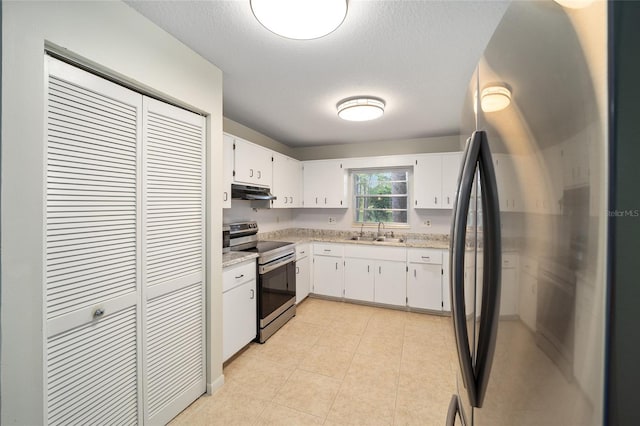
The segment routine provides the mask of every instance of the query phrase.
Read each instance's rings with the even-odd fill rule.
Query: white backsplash
[[[354,225],[351,209],[276,209],[254,208],[250,201],[233,200],[231,209],[224,209],[224,223],[251,220],[257,221],[261,232],[269,232],[282,229],[293,228],[304,228],[351,231],[355,229],[359,229],[359,225]],[[449,234],[451,210],[431,210],[417,211],[410,209],[410,227],[401,229],[403,233]],[[425,221],[430,221],[430,226],[424,225]],[[331,217],[335,222],[329,223]]]
[[[239,200],[232,200],[232,208],[223,210],[223,222],[227,223],[252,220],[255,220],[258,224],[260,232],[270,232],[295,227],[292,218],[293,214],[291,209],[276,209],[256,208],[252,207],[251,201]]]

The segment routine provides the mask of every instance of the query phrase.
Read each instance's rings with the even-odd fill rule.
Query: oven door
[[[264,328],[271,322],[295,303],[296,274],[295,273],[295,259],[293,256],[289,261],[272,269],[265,265],[267,267],[260,267],[259,282],[259,312],[260,328]]]

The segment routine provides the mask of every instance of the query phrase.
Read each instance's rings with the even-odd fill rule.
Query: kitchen
[[[438,389],[438,407],[423,402],[422,411],[402,403],[401,372],[382,373],[395,395],[390,411],[376,417],[383,423],[444,423],[446,419],[492,425],[505,412],[508,425],[523,423],[529,414],[547,413],[560,424],[623,423],[632,417],[623,388],[633,376],[620,352],[624,325],[623,294],[624,265],[610,261],[615,241],[605,240],[610,211],[632,211],[635,207],[608,198],[608,103],[616,88],[606,88],[606,5],[596,2],[574,10],[551,1],[544,4],[408,3],[404,22],[428,23],[443,32],[441,43],[450,43],[441,62],[461,45],[469,46],[463,67],[433,72],[440,84],[461,80],[451,95],[431,93],[439,102],[403,110],[392,92],[372,93],[366,83],[356,84],[352,93],[320,92],[327,113],[314,119],[293,115],[296,103],[283,93],[261,113],[268,117],[286,105],[290,129],[237,103],[239,98],[275,99],[285,87],[271,89],[233,78],[239,71],[207,59],[199,45],[172,26],[206,17],[221,22],[226,14],[212,14],[204,4],[154,3],[87,2],[75,3],[4,2],[2,6],[3,56],[2,79],[2,424],[67,423],[102,414],[105,423],[167,423],[205,392],[176,422],[216,421],[216,407],[254,407],[248,422],[362,423],[369,405],[336,397],[352,376],[365,375],[372,366],[355,362],[356,354],[386,353],[380,342],[399,345],[415,363],[441,352],[451,371]],[[257,222],[257,239],[299,242],[295,259],[306,263],[309,297],[297,301],[297,314],[263,344],[253,343],[237,355],[224,352],[224,285],[222,223]],[[275,361],[284,356],[277,346],[279,334],[316,345],[328,316],[362,334],[358,342],[327,338],[352,351],[341,383],[303,368],[302,347],[283,343],[295,365],[288,369],[260,369],[245,360],[259,352]],[[122,101],[106,121],[126,120],[126,130],[101,148],[103,158],[84,150],[89,137],[83,132],[82,145],[70,150],[65,134],[71,126],[65,114],[90,99],[102,106],[112,102],[93,96],[97,92]],[[399,3],[352,1],[343,24],[319,43],[363,28],[386,28],[381,17],[398,18]],[[531,44],[530,57],[520,54],[513,70],[503,54],[510,42],[497,36],[499,29],[518,27],[523,35],[510,40],[524,43],[546,13],[553,17],[545,41],[561,31],[554,50]],[[523,352],[532,371],[511,377],[531,382],[533,373],[553,374],[528,391],[528,402],[501,397],[519,383],[506,381],[512,360],[502,343],[509,336],[519,350],[530,344],[536,351]],[[338,119],[337,102],[355,95],[371,95],[370,104],[385,113],[379,121],[352,124]],[[280,381],[269,398],[272,406],[232,389],[248,378],[242,367]],[[242,21],[266,43],[287,44],[291,41],[266,31],[243,2],[214,2],[224,12],[243,10]],[[551,98],[541,114],[534,87],[516,84],[516,71],[544,75],[548,59],[556,72],[540,93]],[[277,200],[234,200],[232,184],[268,187]],[[548,412],[555,402],[538,398],[550,383],[568,383],[561,400],[574,404],[565,412]],[[82,173],[91,189],[79,192],[73,158],[80,153],[96,170]],[[347,264],[381,272],[392,267],[391,279],[366,280]],[[420,271],[435,288],[431,293],[412,292],[410,282]],[[293,408],[296,391],[305,389],[305,380],[317,380],[310,398]],[[103,391],[87,394],[92,376],[73,372],[99,370]],[[502,112],[488,113],[484,98],[511,100]],[[402,77],[416,55],[400,53],[394,66]],[[573,299],[557,308],[551,291],[568,290]],[[68,292],[77,278],[95,286],[81,295]],[[91,264],[87,253],[103,253],[99,240],[119,241]],[[165,132],[178,134],[185,145],[179,148],[166,144]],[[428,20],[439,11],[449,17],[450,29]],[[92,226],[82,236],[70,230],[90,226],[72,221],[79,213]],[[616,194],[624,194],[624,168],[618,167]],[[413,27],[400,42],[427,36]],[[540,9],[529,19],[515,19],[529,6]],[[97,199],[114,218],[94,214]],[[424,99],[419,76],[409,91]],[[388,330],[365,339],[368,325]],[[109,326],[125,332],[114,346]],[[327,58],[331,44],[324,44],[314,59]],[[486,283],[473,304],[475,280]],[[362,82],[363,67],[355,67],[351,79]],[[125,369],[103,362],[120,356]],[[608,13],[626,23],[614,8],[634,8],[615,4]],[[314,89],[305,76],[290,81]],[[413,346],[411,342],[426,338],[438,343]],[[115,181],[114,188],[103,192],[101,181]],[[572,306],[567,319],[557,320],[564,307]],[[380,207],[380,198],[389,198],[393,207]],[[80,278],[81,265],[96,268]],[[564,65],[579,72],[566,79]],[[103,270],[112,274],[108,281],[99,281]],[[482,190],[474,182],[476,163]],[[331,416],[331,410],[341,410],[347,417]],[[366,8],[381,8],[366,19]],[[504,84],[486,92],[488,82]],[[267,82],[272,69],[260,68]],[[453,23],[470,31],[459,35]],[[539,126],[552,117],[553,127]],[[260,268],[247,268],[257,278]]]

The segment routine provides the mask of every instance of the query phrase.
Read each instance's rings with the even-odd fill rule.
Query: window
[[[355,223],[373,223],[408,224],[408,169],[377,169],[375,170],[358,170],[353,172],[355,217]]]

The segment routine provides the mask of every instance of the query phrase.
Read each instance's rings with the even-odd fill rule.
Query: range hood
[[[252,186],[232,184],[232,199],[253,200],[275,200],[277,197],[271,194],[269,188]]]

